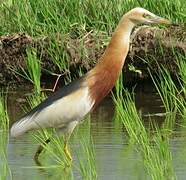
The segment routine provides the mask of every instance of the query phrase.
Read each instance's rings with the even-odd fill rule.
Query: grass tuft
[[[172,165],[172,155],[169,149],[169,139],[166,135],[167,130],[163,128],[159,129],[155,124],[155,130],[152,136],[149,130],[146,130],[141,117],[138,113],[133,99],[129,93],[129,92],[125,90],[122,96],[117,97],[117,99],[115,98],[116,107],[118,115],[117,117],[123,124],[127,132],[130,139],[132,139],[131,142],[135,142],[137,146],[137,150],[141,155],[143,159],[144,166],[149,177],[154,180],[165,179],[174,179],[175,176],[174,173]]]
[[[7,147],[9,139],[9,118],[7,112],[7,103],[6,105],[7,100],[3,93],[2,94],[3,90],[0,95],[0,179],[2,180],[6,180],[9,175],[10,180],[11,178],[12,180],[11,170],[9,169],[7,157]]]

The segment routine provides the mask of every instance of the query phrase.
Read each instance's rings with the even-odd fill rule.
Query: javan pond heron
[[[129,50],[130,34],[135,25],[142,24],[170,24],[170,21],[160,17],[142,8],[134,8],[125,14],[121,19],[113,34],[111,39],[104,53],[95,67],[79,79],[72,82],[62,88],[58,90],[24,116],[17,122],[12,125],[11,132],[11,136],[17,137],[23,134],[28,131],[43,128],[53,127],[59,129],[59,132],[63,133],[65,137],[64,147],[64,151],[67,157],[71,160],[72,158],[70,153],[67,147],[67,143],[70,136],[74,129],[84,117],[86,115],[95,108],[106,95],[111,91],[114,86],[117,79],[122,69],[126,57]],[[38,160],[38,155],[42,152],[43,146],[40,146],[37,151],[35,155],[35,160]],[[51,141],[47,138],[46,144]]]

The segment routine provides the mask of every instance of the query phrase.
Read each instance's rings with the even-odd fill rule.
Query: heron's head
[[[137,7],[137,8],[132,9],[132,10],[127,13],[128,19],[135,24],[170,24],[172,23],[168,20],[164,18],[158,16],[152,13],[145,9]]]

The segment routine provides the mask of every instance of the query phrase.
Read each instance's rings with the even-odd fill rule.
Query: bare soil
[[[148,67],[152,73],[157,73],[159,69],[158,65],[163,65],[168,68],[172,75],[177,75],[177,62],[175,54],[179,54],[186,55],[186,28],[183,26],[174,26],[163,29],[152,27],[144,26],[135,29],[132,35],[130,50],[123,70],[125,82],[134,82],[138,80],[149,79]],[[10,82],[25,82],[25,79],[18,75],[16,72],[20,72],[22,68],[26,70],[26,49],[29,47],[35,47],[37,50],[38,57],[40,57],[42,62],[42,80],[46,79],[49,75],[46,70],[48,70],[54,73],[63,73],[63,79],[69,72],[60,72],[60,70],[53,62],[53,56],[48,51],[53,40],[46,37],[33,38],[23,33],[18,34],[13,34],[0,37],[0,85],[6,85]],[[55,41],[60,48],[64,51],[69,70],[71,74],[74,77],[79,75],[79,69],[81,69],[84,73],[94,67],[97,61],[104,51],[109,41],[108,35],[103,33],[87,32],[80,36],[77,36],[72,33],[64,36],[60,35],[60,33],[56,34]]]

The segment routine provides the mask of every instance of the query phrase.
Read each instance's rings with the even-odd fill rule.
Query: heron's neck
[[[123,17],[112,36],[111,40],[99,62],[91,71],[89,71],[86,77],[88,82],[89,92],[90,96],[94,103],[94,107],[96,107],[99,102],[110,92],[114,85],[120,73],[122,68],[129,49],[130,34],[134,25],[127,19]]]
[[[110,42],[105,51],[105,52],[101,58],[100,61],[97,66],[103,68],[103,66],[106,68],[114,67],[118,69],[114,69],[117,70],[122,69],[124,62],[129,50],[130,36],[132,30],[134,26],[134,24],[127,18],[123,17],[117,27],[112,37]]]

